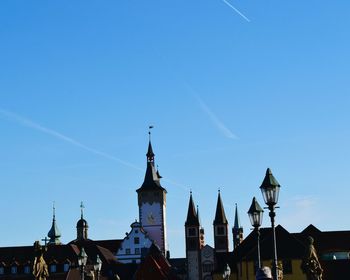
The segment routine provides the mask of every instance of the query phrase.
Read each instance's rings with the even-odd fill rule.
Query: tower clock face
[[[142,212],[141,218],[141,222],[143,226],[152,225],[159,225],[162,223],[161,214],[161,207],[159,203],[154,203],[150,204],[148,203],[144,203],[141,207],[141,214]]]

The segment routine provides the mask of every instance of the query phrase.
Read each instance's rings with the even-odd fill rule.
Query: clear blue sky
[[[237,202],[246,236],[251,231],[247,213],[253,195],[263,204],[259,187],[268,166],[282,186],[276,221],[290,231],[299,231],[311,223],[323,230],[350,229],[350,222],[346,219],[349,206],[350,112],[350,95],[349,76],[350,70],[349,1],[252,1],[215,0],[137,1],[33,1],[1,0],[0,7],[0,166],[2,229],[0,233],[0,246],[29,245],[46,235],[51,225],[52,201],[56,202],[57,222],[62,234],[62,242],[68,242],[76,237],[75,226],[80,214],[79,204],[83,201],[92,239],[122,238],[138,214],[136,190],[142,183],[146,164],[147,126],[153,124],[153,145],[163,182],[168,191],[167,202],[169,245],[172,256],[184,256],[184,228],[190,187],[199,207],[206,234],[206,242],[212,246],[212,228],[218,188],[220,187],[227,217],[233,226],[234,206]],[[270,226],[266,212],[263,226]]]

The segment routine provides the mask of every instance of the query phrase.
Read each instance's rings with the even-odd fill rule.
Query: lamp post
[[[84,280],[84,276],[85,268],[87,261],[88,256],[85,251],[84,248],[85,247],[82,247],[78,256],[78,262],[81,272],[81,279]]]
[[[259,229],[262,223],[263,213],[264,212],[262,208],[260,206],[255,197],[254,197],[252,201],[252,203],[248,211],[248,215],[250,219],[251,225],[253,226],[257,236],[257,254],[258,268],[261,268],[260,253],[260,233]]]
[[[264,200],[269,210],[269,215],[271,220],[271,224],[273,236],[273,265],[272,269],[273,279],[278,280],[277,251],[276,243],[275,222],[275,215],[276,217],[275,211],[276,205],[278,201],[280,186],[278,182],[274,177],[271,172],[270,168],[268,168],[264,179],[260,187]]]
[[[100,273],[102,266],[102,262],[98,254],[96,257],[96,261],[94,265],[94,271],[98,272],[97,273],[97,280],[101,279],[100,278]]]

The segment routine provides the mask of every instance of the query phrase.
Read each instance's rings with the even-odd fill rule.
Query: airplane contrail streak
[[[238,137],[224,124],[208,106],[201,98],[196,92],[189,84],[185,83],[186,88],[188,89],[197,100],[202,110],[207,114],[214,125],[225,137],[232,139],[238,139]]]
[[[226,0],[222,0],[223,2],[231,8],[238,14],[248,22],[250,22],[250,19],[248,18],[241,12],[239,10]]]
[[[115,161],[121,164],[132,168],[140,171],[144,170],[130,163],[111,155],[85,145],[74,139],[52,129],[43,126],[29,119],[9,111],[0,108],[0,114],[8,118],[9,119],[29,128],[31,128],[41,132],[52,136],[56,138],[69,143],[82,149],[99,156]]]

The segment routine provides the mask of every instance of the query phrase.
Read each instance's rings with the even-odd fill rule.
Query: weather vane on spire
[[[150,124],[148,133],[149,135],[149,142],[151,139],[151,129],[155,128],[153,127],[155,126],[151,125]]]

